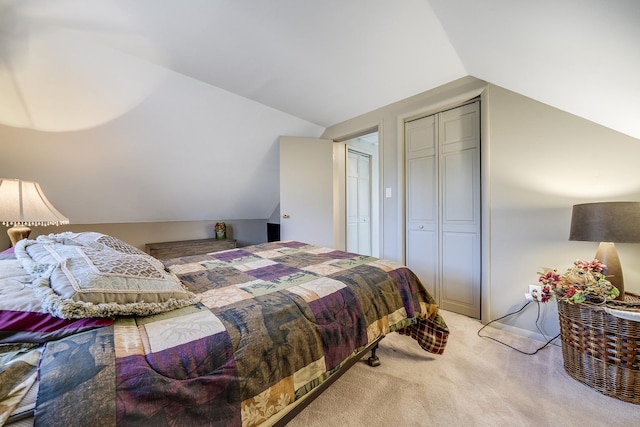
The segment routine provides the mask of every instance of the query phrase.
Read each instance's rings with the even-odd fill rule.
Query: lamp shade
[[[0,222],[6,226],[40,226],[69,224],[69,220],[60,213],[47,199],[38,183],[13,179],[0,179]]]
[[[582,241],[626,243],[640,243],[640,202],[602,202],[598,203],[590,203],[573,205],[569,240]]]

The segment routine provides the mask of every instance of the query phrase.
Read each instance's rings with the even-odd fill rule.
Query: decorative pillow
[[[33,279],[30,274],[23,269],[19,260],[0,260],[0,349],[4,343],[42,343],[62,338],[72,334],[99,327],[111,325],[114,320],[107,318],[61,319],[53,316],[42,309],[41,303],[34,290],[30,285]]]
[[[185,288],[174,274],[165,271],[163,264],[149,255],[114,237],[95,232],[77,233],[66,232],[39,237],[35,240],[22,240],[16,244],[15,252],[22,265],[33,277],[32,285],[46,311],[60,318],[111,317],[118,315],[151,315],[198,303],[199,298]]]

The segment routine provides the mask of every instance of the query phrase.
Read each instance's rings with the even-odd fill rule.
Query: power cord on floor
[[[495,338],[485,335],[484,336],[480,334],[482,330],[494,322],[501,320],[512,315],[517,314],[523,311],[532,301],[528,301],[525,305],[518,310],[507,314],[499,318],[493,320],[489,322],[485,325],[480,328],[477,333],[479,337],[486,338],[490,339],[508,347],[521,353],[527,355],[533,355],[537,353],[546,347],[561,335],[559,334],[554,337],[550,339],[542,332],[538,323],[540,316],[540,302],[536,300],[537,308],[537,316],[535,321],[536,327],[543,337],[547,340],[545,344],[537,349],[533,352],[526,352],[522,350],[518,349]]]

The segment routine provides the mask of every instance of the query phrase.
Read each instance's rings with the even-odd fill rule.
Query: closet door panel
[[[357,197],[348,197],[346,199],[346,250],[352,252],[358,252],[358,236],[359,232],[358,215],[358,202]],[[348,150],[346,166],[346,176],[347,195],[358,194],[358,188],[359,182],[357,173],[358,165],[358,159],[357,155]]]
[[[440,228],[442,243],[441,247],[442,271],[440,281],[440,304],[442,308],[473,317],[480,318],[480,225],[480,172],[479,167],[480,133],[478,102],[440,113],[439,118],[440,152],[439,165],[441,216]]]
[[[441,149],[442,153],[465,150],[464,149],[476,147],[480,139],[479,111],[477,102],[443,112],[439,114],[439,130]]]
[[[407,233],[406,250],[406,264],[418,277],[429,293],[435,298],[437,298],[438,289],[437,284],[438,272],[437,268],[438,264],[438,236],[436,230],[414,230],[410,229]]]
[[[372,204],[371,195],[370,177],[371,159],[369,155],[360,155],[358,161],[358,199],[359,249],[359,253],[366,255],[371,255],[371,208]]]
[[[436,130],[437,121],[435,115],[431,115],[420,119],[414,120],[405,124],[405,151],[408,158],[427,156],[431,156],[436,154],[437,137]]]
[[[443,155],[441,163],[443,226],[469,226],[474,227],[479,224],[479,209],[477,205],[479,201],[478,193],[479,183],[479,177],[477,149],[473,148],[462,151],[450,153]]]
[[[479,300],[479,274],[480,274],[478,261],[479,257],[479,242],[477,233],[443,232],[442,237],[442,275],[441,306],[445,309],[473,317],[477,316],[475,305]]]
[[[437,299],[438,235],[437,146],[437,122],[435,116],[428,116],[405,124],[406,183],[406,264],[419,278],[433,297]]]
[[[434,156],[430,156],[409,160],[407,164],[407,172],[408,178],[407,182],[408,202],[408,218],[409,228],[428,227],[432,228],[436,225],[437,217],[437,192],[432,183],[437,179],[437,173]]]
[[[405,124],[406,155],[407,211],[406,215],[408,229],[433,230],[437,227],[438,202],[437,175],[437,124],[435,116],[428,116],[423,118],[409,122]]]

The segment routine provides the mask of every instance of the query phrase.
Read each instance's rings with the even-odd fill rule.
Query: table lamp
[[[619,300],[624,300],[624,283],[622,270],[615,243],[640,243],[640,202],[598,202],[573,205],[569,240],[580,241],[589,241],[600,242],[595,258],[607,266],[606,278],[620,291]]]
[[[0,179],[0,222],[4,225],[10,227],[7,232],[13,246],[20,240],[28,237],[31,231],[30,226],[39,226],[69,224],[69,220],[60,213],[47,199],[38,183],[14,179]]]

